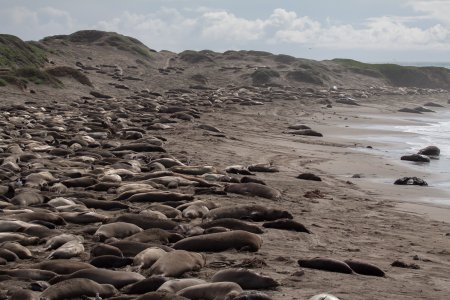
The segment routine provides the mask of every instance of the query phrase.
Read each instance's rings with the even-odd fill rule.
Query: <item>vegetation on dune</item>
[[[296,70],[294,71],[288,72],[286,76],[288,78],[287,79],[296,81],[314,84],[321,85],[324,83],[322,79],[321,80],[320,75],[318,72],[314,72],[311,70],[305,71],[307,70]]]
[[[82,84],[85,85],[89,86],[93,86],[89,78],[78,70],[71,67],[65,66],[60,66],[58,67],[50,68],[45,71],[52,76],[57,77],[70,77]]]
[[[32,66],[39,67],[44,65],[47,59],[46,56],[46,50],[42,46],[35,42],[23,42],[20,38],[10,35],[4,34],[0,34],[0,67],[7,67],[11,68],[28,66]]]
[[[333,61],[348,68],[351,72],[379,78],[384,78],[391,84],[395,86],[419,87],[428,88],[435,88],[450,87],[450,70],[439,67],[424,67],[402,66],[394,64],[370,64],[348,59],[334,59]]]
[[[251,75],[252,80],[254,85],[261,85],[269,83],[273,78],[277,78],[281,75],[276,71],[269,68],[258,68],[258,69],[254,71]]]
[[[26,88],[27,83],[42,84],[49,84],[59,88],[63,84],[56,78],[50,74],[46,71],[36,67],[30,66],[22,67],[10,70],[9,72],[5,72],[0,75],[0,79],[5,83],[11,84],[16,86],[20,88]]]
[[[201,74],[195,74],[191,76],[191,78],[192,80],[204,85],[206,85],[208,82],[208,78]]]
[[[191,50],[187,50],[182,52],[179,54],[180,59],[187,62],[192,63],[208,62],[212,62],[213,60],[208,56],[204,53],[199,52]]]
[[[47,37],[42,40],[44,43],[52,41],[57,40],[64,42],[68,45],[67,42],[78,43],[83,43],[104,46],[106,45],[114,47],[121,50],[137,54],[146,58],[151,59],[152,57],[152,52],[157,52],[154,50],[149,48],[137,39],[123,35],[113,32],[109,32],[94,30],[84,30],[73,33],[69,35],[58,35]]]
[[[280,54],[275,56],[274,57],[274,61],[275,61],[279,63],[286,64],[290,64],[298,60],[294,57],[289,55]]]

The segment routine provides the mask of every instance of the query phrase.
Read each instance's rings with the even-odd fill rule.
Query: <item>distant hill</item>
[[[116,33],[93,30],[84,30],[67,35],[58,35],[46,37],[38,42],[25,42],[12,35],[0,34],[0,85],[13,84],[23,88],[27,83],[46,84],[61,88],[65,82],[62,78],[74,79],[76,83],[89,86],[102,85],[114,86],[119,81],[130,81],[131,87],[138,81],[143,82],[146,87],[160,90],[178,88],[215,89],[228,85],[269,86],[289,86],[327,88],[335,85],[353,88],[376,86],[384,86],[450,89],[450,69],[435,67],[410,67],[391,64],[369,64],[347,59],[338,59],[323,61],[309,60],[281,54],[274,54],[263,51],[228,51],[221,53],[208,50],[197,51],[187,50],[180,53],[152,50],[137,39]]]

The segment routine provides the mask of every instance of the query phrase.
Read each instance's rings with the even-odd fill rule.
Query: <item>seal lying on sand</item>
[[[174,250],[174,251],[166,253],[159,258],[152,266],[149,270],[149,273],[153,275],[160,275],[168,277],[177,277],[188,271],[201,269],[206,263],[205,257],[201,254],[182,250]]]
[[[41,295],[40,300],[57,300],[74,298],[78,298],[84,296],[89,296],[94,297],[98,294],[103,297],[109,297],[115,295],[118,291],[112,285],[106,284],[99,284],[92,280],[84,278],[76,278],[60,282],[51,286],[44,291]]]
[[[198,251],[219,252],[224,251],[229,249],[246,250],[254,252],[259,250],[262,244],[262,238],[255,234],[245,231],[238,230],[234,231],[215,233],[189,237],[177,242],[173,246],[174,249],[181,249],[189,251]]]

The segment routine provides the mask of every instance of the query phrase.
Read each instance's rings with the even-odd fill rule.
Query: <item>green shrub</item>
[[[276,71],[269,68],[259,68],[251,74],[251,76],[254,85],[260,85],[268,83],[273,79],[271,78],[276,78],[280,77],[280,74]]]
[[[65,66],[61,66],[52,68],[46,70],[47,73],[55,77],[71,77],[80,83],[84,85],[90,86],[92,87],[93,86],[89,78],[78,70],[71,67]]]

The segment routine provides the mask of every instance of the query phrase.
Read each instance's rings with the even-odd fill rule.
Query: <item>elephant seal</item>
[[[6,260],[8,262],[18,261],[19,259],[19,257],[13,252],[7,249],[0,249],[0,258],[2,258]]]
[[[150,292],[140,296],[135,300],[190,300],[187,298],[182,296],[167,292],[163,291],[157,291],[153,292]]]
[[[53,260],[43,261],[39,263],[29,265],[28,267],[32,269],[37,269],[51,271],[56,273],[60,275],[66,274],[70,274],[83,269],[93,269],[94,267],[87,263],[72,260],[58,259]]]
[[[372,264],[364,262],[353,260],[345,260],[344,262],[349,265],[354,272],[360,274],[364,275],[373,276],[384,277],[385,275],[384,271],[383,271],[378,267]]]
[[[58,300],[63,299],[78,298],[84,296],[88,296],[95,297],[97,293],[100,296],[105,297],[109,297],[114,295],[118,292],[114,286],[107,284],[99,284],[92,280],[85,278],[74,278],[56,284],[51,286],[44,291],[41,295],[41,300]]]
[[[153,191],[147,191],[149,192],[135,194],[127,199],[130,202],[158,202],[179,201],[186,200],[190,201],[194,199],[193,195],[184,194],[173,192],[155,190]]]
[[[33,257],[33,256],[30,250],[16,242],[6,242],[0,245],[1,248],[8,250],[12,252],[17,255],[20,259],[28,259]]]
[[[123,255],[122,251],[118,248],[111,245],[105,244],[98,244],[92,248],[90,253],[91,257],[96,257],[100,256],[109,255],[120,257],[123,257]]]
[[[0,270],[0,275],[6,275],[11,277],[18,278],[33,280],[38,281],[47,281],[53,278],[59,274],[56,273],[51,271],[35,269],[15,269],[11,270]]]
[[[254,252],[258,251],[262,244],[262,238],[255,234],[245,231],[237,230],[237,231],[213,233],[197,236],[189,237],[175,243],[172,248],[190,251],[196,251],[219,252],[230,249],[243,250],[248,250]]]
[[[82,203],[86,206],[86,207],[96,209],[100,209],[109,211],[112,210],[116,210],[129,209],[129,206],[125,204],[119,202],[113,201],[98,200],[92,199],[78,199],[76,200]]]
[[[207,219],[212,220],[226,218],[243,219],[247,219],[257,221],[270,221],[287,218],[292,220],[293,216],[289,212],[280,210],[273,208],[269,208],[265,206],[254,204],[245,204],[241,205],[226,206],[213,209],[207,214]]]
[[[94,240],[103,242],[107,239],[112,237],[119,238],[124,238],[130,236],[139,232],[143,231],[143,229],[134,224],[123,222],[116,222],[112,223],[106,224],[100,226],[94,235]]]
[[[338,300],[340,299],[330,294],[318,294],[320,295],[316,295],[308,299],[311,300]]]
[[[189,271],[195,270],[199,270],[206,265],[206,261],[205,256],[199,253],[190,252],[182,250],[173,250],[175,251],[168,252],[161,256],[152,266],[149,270],[150,275],[161,275],[167,277],[177,277]]]
[[[162,229],[158,228],[150,228],[137,233],[125,238],[124,240],[141,242],[145,243],[152,242],[164,244],[168,244],[169,242],[173,243],[183,238],[179,234],[168,232]]]
[[[34,294],[32,291],[21,288],[13,288],[9,290],[8,290],[7,294],[9,295],[9,300],[39,300],[39,299],[38,295]]]
[[[203,280],[195,278],[184,278],[182,279],[174,279],[167,281],[158,288],[158,291],[164,291],[174,293],[176,293],[181,290],[188,287],[200,284],[203,284],[207,282]]]
[[[145,230],[151,228],[158,228],[166,230],[172,230],[179,224],[171,220],[155,219],[148,216],[141,214],[124,213],[117,217],[112,219],[111,222],[124,222],[134,224]]]
[[[4,232],[0,232],[0,243],[7,242],[17,242],[22,245],[24,246],[31,245],[35,245],[41,240],[37,237],[31,237],[28,235],[17,233]]]
[[[78,256],[84,253],[84,247],[82,243],[78,241],[73,240],[66,243],[51,253],[48,257],[48,259],[67,259]]]
[[[83,236],[79,236],[71,234],[60,234],[62,235],[55,236],[47,240],[44,246],[47,249],[53,250],[58,248],[67,243],[67,242],[74,241],[83,242],[84,240]]]
[[[115,268],[120,268],[124,267],[133,263],[133,258],[114,256],[116,255],[105,255],[101,256],[98,256],[93,258],[89,263],[95,267],[100,268],[112,269]]]
[[[176,294],[185,297],[189,299],[217,300],[225,300],[229,294],[238,294],[244,291],[242,289],[238,284],[231,282],[220,282],[216,283],[210,283],[195,285],[181,290]]]
[[[257,196],[273,200],[277,200],[281,198],[281,193],[277,190],[268,186],[257,183],[251,182],[246,183],[234,183],[229,185],[225,187],[225,192],[229,193],[233,193],[242,195],[246,195]]]
[[[200,224],[200,227],[207,229],[215,227],[224,227],[233,230],[240,230],[247,231],[253,233],[259,234],[264,233],[262,229],[256,225],[243,221],[237,219],[229,218],[223,218],[219,219]]]
[[[35,205],[44,203],[45,198],[39,191],[32,189],[24,189],[19,191],[15,190],[15,195],[9,202],[14,205],[21,206],[21,207],[26,206]]]
[[[274,300],[271,297],[261,292],[257,291],[245,291],[239,294],[235,295],[234,295],[227,299],[226,300],[232,299],[233,300]]]
[[[234,282],[240,285],[244,289],[266,289],[275,287],[280,285],[279,283],[273,279],[269,277],[258,274],[250,270],[241,268],[237,269],[227,269],[219,271],[211,277],[211,282]]]
[[[302,267],[315,269],[333,272],[350,274],[354,272],[353,271],[350,267],[349,265],[344,262],[338,260],[327,258],[317,257],[315,258],[302,260],[298,260],[298,264]]]
[[[253,164],[249,166],[248,165],[248,170],[252,172],[259,172],[274,173],[279,172],[279,169],[270,164]]]
[[[140,281],[133,284],[128,285],[122,288],[121,292],[128,294],[137,294],[141,295],[145,293],[152,292],[158,290],[163,284],[169,280],[169,279],[163,276],[152,276]]]
[[[92,269],[86,269],[80,270],[70,274],[58,276],[50,280],[49,283],[53,284],[71,279],[78,278],[86,278],[94,281],[100,284],[110,284],[117,288],[121,288],[125,286],[139,281],[145,279],[145,277],[139,273],[123,271],[115,271],[106,269],[98,268],[94,268]]]
[[[145,269],[149,268],[160,258],[166,253],[166,251],[160,248],[155,247],[151,247],[142,251],[135,256],[133,260],[133,265],[137,266],[141,269]]]
[[[86,188],[88,187],[99,183],[96,179],[88,176],[85,176],[83,177],[71,179],[68,179],[61,182],[64,185],[69,188],[81,187]]]
[[[293,220],[289,219],[281,219],[275,221],[267,222],[263,224],[263,227],[267,228],[271,228],[289,230],[299,232],[304,232],[310,234],[312,233],[302,224]]]
[[[86,224],[102,222],[102,223],[108,221],[109,217],[105,215],[92,211],[83,211],[81,212],[62,212],[61,211],[60,216],[64,218],[67,222],[75,224]]]
[[[419,150],[418,154],[423,155],[436,157],[440,155],[440,149],[436,146],[428,146],[424,148]]]
[[[157,247],[162,249],[166,251],[167,252],[174,250],[173,249],[167,246],[157,244],[153,243],[145,243],[129,241],[121,240],[123,241],[118,241],[110,243],[110,245],[115,247],[119,249],[123,254],[124,256],[129,257],[133,257],[135,256],[144,250],[151,247]]]
[[[65,220],[62,217],[55,213],[45,212],[25,212],[23,213],[15,214],[14,217],[15,219],[26,222],[35,221],[39,220],[40,221],[45,221],[51,223],[55,225],[65,225],[67,224]]]

